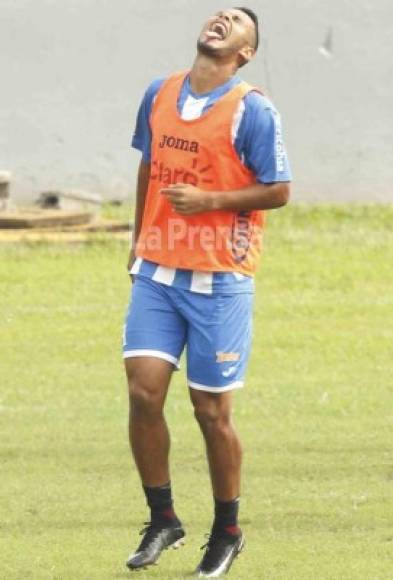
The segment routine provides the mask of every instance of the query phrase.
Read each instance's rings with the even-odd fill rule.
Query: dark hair
[[[259,45],[259,23],[257,14],[252,10],[246,7],[235,7],[235,9],[243,12],[248,15],[253,22],[255,26],[255,50],[257,50]]]

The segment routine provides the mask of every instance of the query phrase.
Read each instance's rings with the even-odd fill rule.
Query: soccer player
[[[126,320],[124,336],[124,358],[129,387],[130,411],[129,431],[131,448],[151,514],[140,545],[127,561],[129,569],[138,569],[155,563],[164,549],[178,546],[185,534],[182,524],[174,510],[168,461],[169,434],[163,411],[165,400],[173,371],[178,368],[182,350],[187,346],[187,379],[191,401],[205,442],[215,505],[214,521],[202,559],[196,569],[198,576],[216,577],[227,572],[244,544],[244,536],[238,524],[241,460],[241,446],[231,418],[233,390],[242,386],[250,349],[254,274],[260,249],[265,210],[284,206],[289,198],[291,177],[283,142],[279,115],[267,97],[237,77],[238,69],[249,62],[257,51],[259,39],[258,20],[254,12],[242,7],[219,11],[206,22],[197,42],[197,55],[191,70],[154,81],[148,88],[140,107],[132,145],[142,153],[138,176],[133,247],[130,254],[129,271],[133,280],[132,297]]]

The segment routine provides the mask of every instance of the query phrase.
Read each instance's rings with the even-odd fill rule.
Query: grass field
[[[236,395],[236,420],[245,448],[241,522],[247,537],[246,551],[233,566],[232,579],[304,580],[372,580],[393,578],[393,466],[392,443],[393,419],[393,206],[293,206],[269,215],[265,254],[258,274],[254,347],[246,388]],[[137,534],[147,514],[127,444],[127,397],[120,353],[121,329],[130,286],[125,269],[127,245],[100,237],[86,245],[25,245],[0,247],[0,579],[81,580],[129,578],[123,562],[138,540]],[[199,560],[212,509],[203,445],[190,409],[183,371],[174,379],[166,411],[172,432],[172,476],[177,508],[188,530],[187,545],[179,551],[164,554],[158,566],[136,577],[167,579],[187,577]]]

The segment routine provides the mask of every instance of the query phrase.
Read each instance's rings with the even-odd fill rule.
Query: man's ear
[[[238,52],[240,62],[240,66],[242,66],[248,63],[254,56],[256,52],[257,51],[253,48],[249,46],[245,46]]]

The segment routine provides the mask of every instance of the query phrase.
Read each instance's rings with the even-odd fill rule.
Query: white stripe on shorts
[[[188,381],[189,387],[196,390],[205,391],[215,393],[220,393],[244,387],[244,381],[236,381],[228,385],[221,387],[213,387],[204,385],[190,381]]]
[[[132,349],[134,350],[123,351],[123,359],[129,358],[142,357],[152,357],[157,358],[168,361],[174,365],[178,369],[180,369],[179,359],[168,353],[161,351],[145,349]]]

